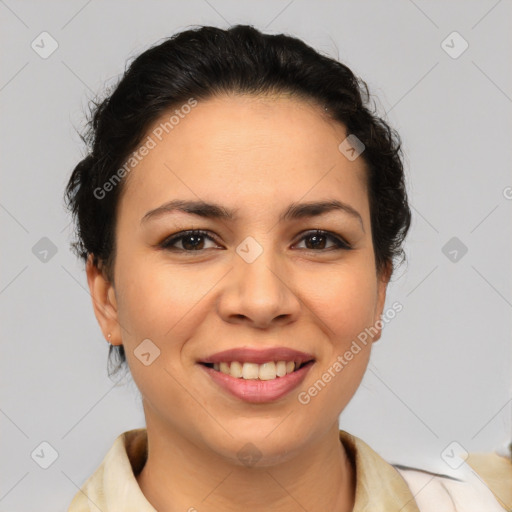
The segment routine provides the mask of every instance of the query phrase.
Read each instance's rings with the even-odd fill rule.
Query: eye
[[[350,250],[352,247],[345,241],[338,236],[326,231],[319,230],[316,230],[305,233],[300,240],[311,240],[310,247],[306,247],[306,250],[318,250],[322,251],[331,250],[336,250],[340,249],[345,250]],[[325,247],[325,241],[329,239],[334,243],[334,247],[327,249]]]
[[[206,231],[200,230],[188,230],[171,236],[158,245],[163,249],[172,251],[191,252],[199,252],[205,249],[205,239],[216,243],[214,239]],[[320,252],[330,250],[349,250],[353,248],[347,242],[337,235],[326,231],[317,230],[304,233],[300,241],[306,241],[306,245],[305,249]],[[327,239],[334,244],[329,248],[325,247]],[[181,243],[181,247],[176,245]]]
[[[164,240],[159,246],[163,249],[188,252],[195,252],[203,250],[204,243],[203,239],[208,239],[215,242],[215,240],[204,231],[200,230],[188,230],[190,231],[185,231]],[[182,247],[174,247],[177,242],[181,243]]]

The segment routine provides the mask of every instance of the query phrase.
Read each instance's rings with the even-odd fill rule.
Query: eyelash
[[[188,236],[195,235],[195,236],[200,235],[205,237],[216,243],[216,240],[209,235],[208,232],[201,230],[187,230],[167,238],[159,244],[160,248],[165,250],[192,253],[196,252],[201,253],[207,249],[189,250],[172,247],[172,245]],[[299,242],[300,242],[309,236],[319,235],[329,238],[334,242],[335,246],[334,248],[322,249],[317,250],[315,249],[303,249],[314,252],[326,252],[330,250],[350,250],[353,248],[346,241],[335,235],[327,231],[319,230],[310,230],[312,231],[305,232]]]

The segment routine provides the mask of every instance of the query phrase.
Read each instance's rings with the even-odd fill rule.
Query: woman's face
[[[290,456],[332,429],[361,382],[370,354],[371,339],[349,358],[345,356],[360,333],[377,322],[383,310],[387,278],[376,276],[363,158],[349,159],[337,148],[348,135],[342,125],[325,119],[320,107],[295,98],[236,95],[200,101],[170,129],[153,131],[173,113],[164,116],[147,133],[156,143],[130,172],[118,208],[114,286],[110,286],[92,266],[88,265],[89,284],[96,298],[107,297],[106,309],[95,312],[105,333],[112,333],[111,343],[124,345],[131,374],[143,397],[146,420],[149,425],[237,462],[237,453],[247,443],[256,446],[263,465]],[[299,376],[272,377],[272,364],[262,370],[269,380],[237,380],[202,364],[220,351],[248,348],[258,351],[277,347],[299,351],[315,360]],[[148,213],[176,200],[210,203],[233,213],[233,218],[194,214],[168,208]],[[299,210],[302,204],[335,201],[348,206],[353,213],[344,208]],[[168,242],[171,236],[187,230],[203,230],[206,234],[187,236]],[[269,361],[294,360],[296,353],[269,355]],[[261,369],[248,364],[243,370],[248,377]],[[227,361],[252,358],[247,355],[222,356]]]

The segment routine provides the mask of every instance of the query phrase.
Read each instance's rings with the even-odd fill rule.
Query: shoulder
[[[492,453],[470,453],[466,462],[480,477],[494,494],[500,503],[508,510],[512,510],[512,458],[504,454]]]
[[[143,466],[147,456],[147,432],[145,427],[124,432],[118,436],[94,473],[88,478],[74,497],[68,508],[68,512],[89,512],[93,510],[100,510],[106,512],[114,505],[116,510],[136,510],[140,512],[156,512],[146,499],[137,483],[136,476]]]
[[[464,459],[460,458],[455,469],[447,465],[437,456],[421,467],[406,466],[386,461],[362,440],[340,429],[340,438],[356,470],[356,506],[353,510],[389,510],[405,512],[497,512],[512,511],[512,459],[494,453],[478,454],[471,454]]]
[[[415,468],[398,465],[394,466],[407,483],[417,502],[420,511],[479,512],[484,510],[488,512],[502,512],[506,510],[512,510],[512,464],[511,460],[493,453],[470,454],[457,471],[452,471],[450,475],[430,472],[419,468]]]

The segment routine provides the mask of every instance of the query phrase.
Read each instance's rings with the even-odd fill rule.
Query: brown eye
[[[214,242],[216,241],[205,232],[200,230],[190,230],[171,237],[164,240],[160,246],[162,249],[190,252],[201,251],[205,249],[205,238]],[[174,247],[179,241],[182,247]]]
[[[327,240],[331,240],[334,244],[334,249],[341,249],[350,250],[351,246],[346,242],[339,237],[335,235],[325,231],[320,230],[317,230],[306,233],[301,240],[309,240],[310,243],[306,242],[306,250],[320,251],[333,250],[333,247],[327,248],[326,247]]]
[[[217,243],[207,232],[200,230],[188,230],[172,236],[164,240],[159,246],[163,249],[180,252],[198,252],[208,249],[204,246],[207,240]],[[304,234],[301,239],[306,241],[306,245],[305,249],[316,252],[321,252],[333,250],[350,250],[351,246],[338,236],[326,231],[318,230],[314,230]],[[332,245],[328,246],[329,240]]]

